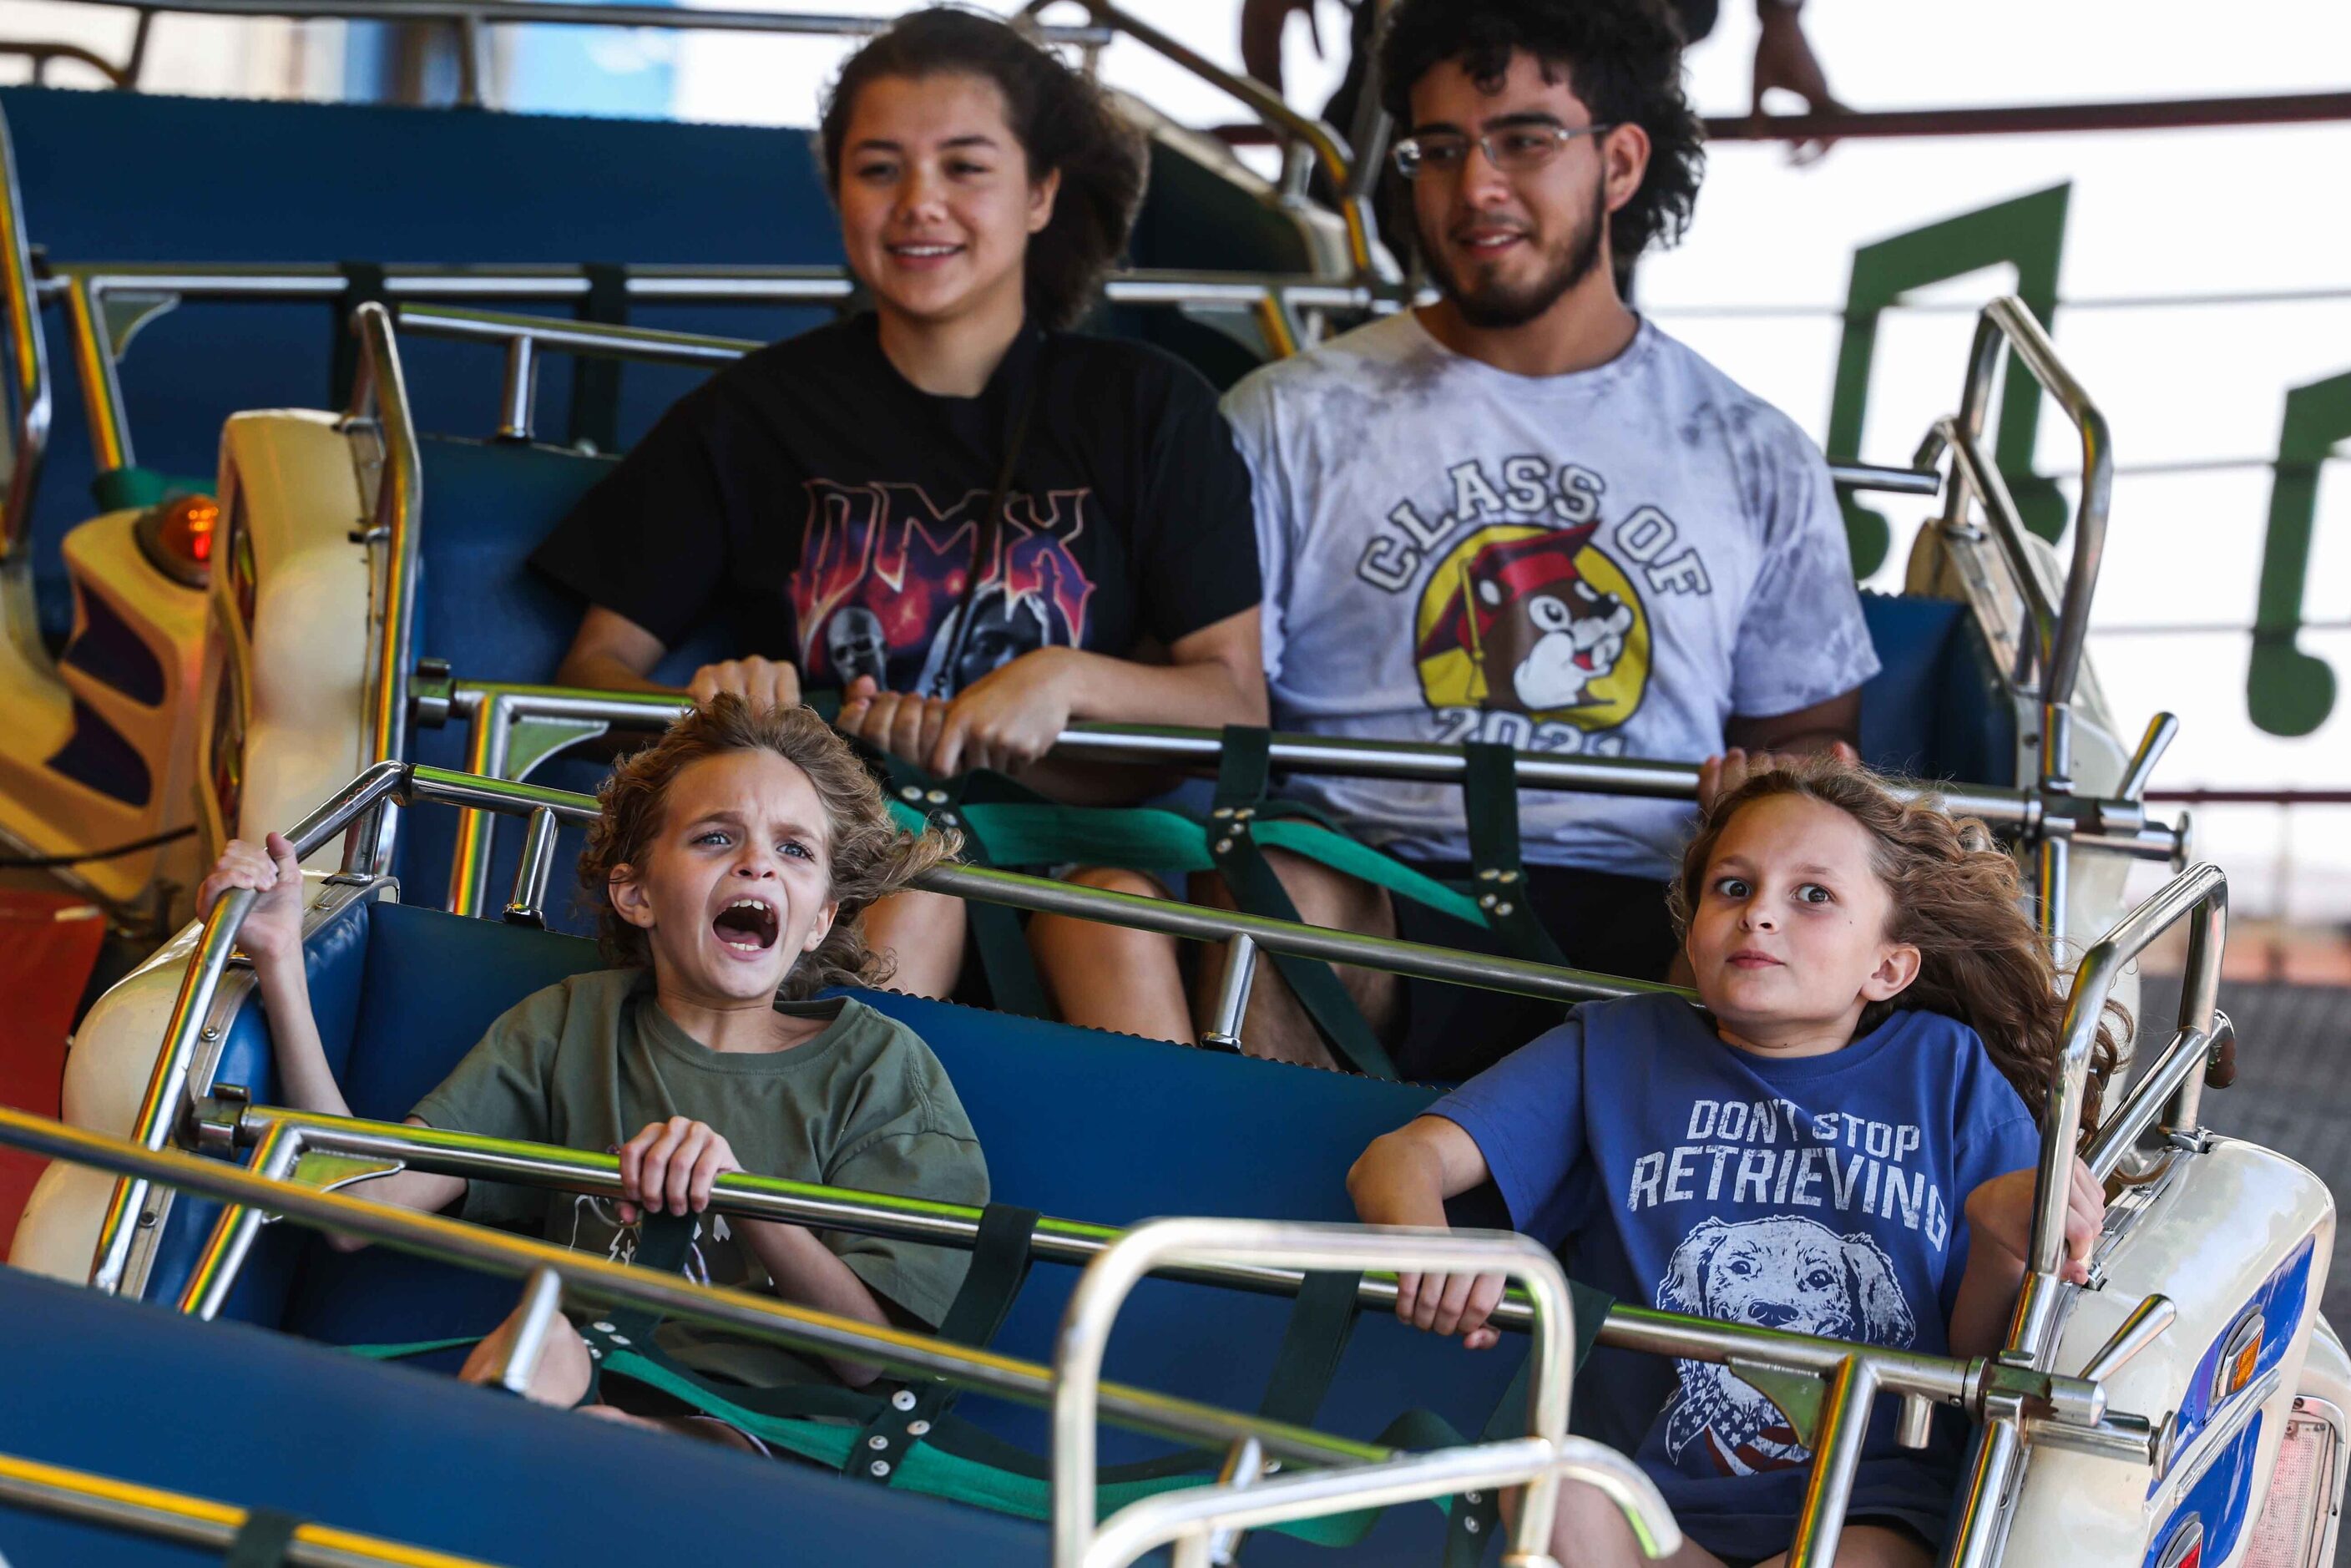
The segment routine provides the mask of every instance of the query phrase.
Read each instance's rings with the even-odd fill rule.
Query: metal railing
[[[411,676],[412,723],[426,728],[462,719],[467,726],[466,768],[480,776],[520,780],[561,751],[611,731],[658,730],[690,709],[686,697],[462,680],[429,665]],[[1949,810],[2029,838],[2061,831],[2076,844],[2176,863],[2185,850],[2185,824],[2151,821],[2136,801],[1970,785],[1898,785],[1896,791],[1909,799],[1933,799]],[[1269,761],[1277,771],[1458,784],[1467,778],[1467,756],[1460,747],[1277,733],[1269,739]],[[1700,770],[1690,763],[1527,753],[1515,762],[1520,789],[1578,791],[1622,797],[1695,800]],[[1082,721],[1061,731],[1051,752],[1068,761],[1155,765],[1211,771],[1221,756],[1221,736],[1216,731]],[[468,812],[462,820],[454,847],[445,908],[459,915],[478,915],[486,906],[493,846],[492,822],[481,813]],[[519,885],[511,908],[527,913],[543,908],[543,882],[527,896]]]
[[[330,265],[293,263],[124,263],[51,261],[40,291],[67,306],[96,463],[101,470],[130,466],[137,458],[120,390],[114,311],[162,310],[186,301],[330,303],[349,291],[348,277]],[[416,264],[387,267],[382,293],[399,310],[402,323],[442,336],[487,338],[510,344],[526,333],[544,349],[594,354],[605,344],[643,344],[643,352],[612,355],[657,362],[717,363],[760,346],[756,340],[708,338],[528,316],[508,317],[516,330],[497,331],[486,325],[503,319],[455,308],[455,301],[574,304],[589,297],[589,274],[578,265],[441,266]],[[1295,346],[1297,312],[1367,310],[1397,302],[1390,294],[1363,285],[1278,275],[1141,269],[1107,279],[1103,297],[1113,305],[1249,310],[1274,347]],[[843,268],[831,267],[708,267],[643,265],[622,269],[622,292],[632,303],[744,306],[840,305],[852,298],[856,283]]]
[[[676,9],[660,5],[580,4],[535,0],[83,0],[89,4],[135,11],[139,18],[132,48],[123,66],[91,61],[120,88],[136,90],[143,72],[147,38],[154,16],[174,15],[436,25],[451,28],[457,43],[458,101],[462,107],[486,107],[487,30],[492,26],[549,25],[684,31],[713,31],[824,37],[862,37],[883,30],[895,17],[779,11]],[[1037,30],[1044,41],[1096,50],[1111,42],[1111,30],[1099,26],[1046,26]]]
[[[2174,1043],[2147,1071],[2085,1155],[2095,1173],[2110,1173],[2163,1106],[2166,1141],[2174,1151],[2193,1152],[2206,1146],[2199,1127],[2203,1063],[2211,1044],[2227,1027],[2216,1009],[2227,924],[2227,878],[2217,866],[2199,863],[2172,880],[2113,926],[2085,955],[2075,975],[2064,1022],[2062,1060],[2042,1119],[2043,1145],[2027,1270],[2002,1361],[2020,1366],[2045,1366],[2053,1355],[2067,1286],[2061,1278],[2069,1176],[2099,1030],[2113,989],[2126,966],[2182,919],[2190,921],[2187,966]],[[2028,1436],[2019,1421],[1994,1411],[1976,1438],[1960,1496],[1994,1499],[2007,1495],[2022,1470]],[[1950,1568],[1984,1568],[2000,1542],[1997,1522],[1972,1511],[1959,1520],[1945,1559]],[[2108,1369],[2158,1333],[2169,1320],[2148,1299],[2089,1364]]]
[[[2021,298],[2005,295],[1990,302],[1980,314],[1958,413],[1936,423],[1913,465],[1925,469],[1948,449],[1953,463],[1939,526],[1948,535],[1972,536],[1970,503],[1980,505],[2024,605],[2026,625],[2011,677],[2021,692],[2037,695],[2040,711],[2040,787],[2046,791],[2071,792],[2073,703],[2086,643],[2090,612],[2102,562],[2112,490],[2113,454],[2105,417],[2056,353],[2048,335]],[[2004,354],[2011,354],[2056,401],[2079,432],[2082,446],[2081,490],[2074,524],[2071,565],[2055,604],[2006,481],[1982,441],[1996,377]],[[2053,833],[2040,844],[2035,890],[2042,930],[2053,943],[2062,938],[2066,924],[2067,839]],[[2161,744],[2152,728],[2141,750],[2159,752]]]
[[[1326,174],[1345,229],[1351,262],[1358,280],[1372,281],[1378,274],[1374,243],[1375,227],[1366,185],[1355,178],[1353,150],[1335,128],[1289,105],[1280,93],[1251,77],[1223,68],[1158,28],[1103,0],[1066,0],[1083,8],[1098,26],[1134,40],[1244,104],[1291,147],[1303,147]],[[1282,189],[1284,200],[1303,204],[1308,199],[1305,161],[1293,157],[1286,159]],[[1030,25],[1054,0],[1029,0],[1019,16]]]
[[[1564,1434],[1568,1378],[1562,1372],[1531,1396],[1529,1437],[1415,1455],[1100,1379],[1100,1337],[1066,1331],[1051,1367],[788,1303],[768,1294],[702,1285],[492,1229],[282,1180],[173,1149],[152,1149],[0,1107],[0,1142],[49,1157],[115,1172],[122,1180],[160,1184],[446,1261],[527,1279],[532,1322],[546,1322],[564,1298],[628,1304],[822,1357],[873,1365],[902,1376],[944,1380],[1052,1409],[1056,1565],[1128,1562],[1131,1541],[1202,1536],[1220,1527],[1322,1515],[1459,1491],[1531,1483],[1541,1501],[1560,1478],[1588,1481],[1625,1502],[1637,1537],[1670,1550],[1679,1536],[1654,1487],[1626,1458]],[[1113,1309],[1144,1262],[1207,1266],[1270,1255],[1276,1240],[1290,1244],[1283,1255],[1308,1267],[1426,1268],[1513,1272],[1530,1280],[1538,1313],[1538,1349],[1572,1362],[1575,1336],[1564,1275],[1540,1246],[1510,1233],[1422,1233],[1227,1220],[1177,1220],[1133,1231],[1092,1264],[1071,1309],[1072,1331],[1091,1323],[1080,1302]],[[1188,1510],[1115,1515],[1099,1534],[1093,1528],[1093,1422],[1098,1418],[1174,1441],[1313,1466],[1312,1480],[1257,1482],[1253,1468],[1204,1487]],[[1081,1505],[1086,1516],[1082,1533],[1062,1528]],[[1549,1521],[1538,1503],[1530,1507],[1547,1538]]]
[[[12,1455],[0,1455],[0,1500],[17,1508],[83,1521],[108,1528],[225,1552],[236,1542],[251,1515],[244,1507]],[[285,1546],[284,1562],[304,1568],[490,1568],[476,1559],[401,1543],[315,1521],[299,1523]]]
[[[7,125],[0,119],[0,168],[8,174],[0,191],[0,331],[5,331],[10,363],[13,420],[4,493],[0,493],[0,593],[29,594],[25,577],[30,549],[29,517],[50,430],[52,383],[36,300],[31,249],[19,191],[13,176],[15,159]],[[11,605],[7,611],[13,632],[32,650],[39,650],[37,629],[31,616],[16,612],[29,605]],[[33,667],[47,667],[45,652]]]

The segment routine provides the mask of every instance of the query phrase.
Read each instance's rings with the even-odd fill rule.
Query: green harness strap
[[[305,1521],[294,1514],[266,1507],[256,1507],[247,1511],[244,1521],[229,1542],[223,1562],[224,1568],[286,1568],[295,1536]]]
[[[961,831],[964,837],[963,856],[968,863],[982,866],[1051,863],[1071,858],[1064,853],[1047,861],[1029,861],[1000,853],[988,821],[966,801],[976,790],[987,795],[1001,788],[1040,800],[1003,776],[980,770],[940,780],[897,758],[883,758],[893,806],[919,813],[921,824]],[[966,915],[995,1009],[1030,1018],[1049,1019],[1053,1016],[1017,909],[1005,905],[966,900]]]
[[[1497,743],[1475,742],[1465,744],[1465,809],[1477,905],[1516,957],[1566,967],[1567,959],[1540,921],[1529,897],[1520,833],[1515,748]]]
[[[1255,825],[1259,813],[1267,810],[1270,733],[1263,728],[1235,726],[1224,729],[1217,789],[1211,816],[1211,855],[1237,904],[1249,914],[1294,922],[1300,919],[1296,906],[1258,846]],[[1328,1045],[1353,1071],[1390,1081],[1398,1076],[1386,1051],[1327,962],[1270,951],[1269,956]]]

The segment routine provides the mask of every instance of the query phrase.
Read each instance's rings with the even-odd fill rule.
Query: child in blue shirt
[[[1518,1228],[1554,1246],[1570,1238],[1575,1274],[1627,1300],[1748,1325],[1967,1357],[1998,1351],[2023,1275],[2040,1143],[2035,1117],[2056,1071],[2064,1005],[2050,962],[2021,905],[2017,871],[1980,824],[1900,800],[1857,768],[1813,767],[1766,771],[1721,799],[1701,824],[1671,895],[1702,1007],[1655,993],[1591,1004],[1365,1152],[1348,1176],[1359,1215],[1372,1224],[1444,1225],[1444,1200],[1492,1179]],[[1775,1407],[1719,1364],[1597,1352],[1579,1394],[1579,1426],[1637,1455],[1689,1537],[1679,1564],[1739,1564],[1773,1558],[1789,1545],[1811,1458]],[[1896,1447],[1890,1400],[1879,1402],[1836,1561],[1925,1568],[1942,1532],[1956,1478],[1959,1434],[1945,1423],[1926,1451]],[[1421,1275],[1403,1278],[1397,1314],[1416,1326],[1490,1346],[1499,1277]],[[1554,1553],[1579,1565],[1638,1562],[1629,1530],[1585,1488],[1562,1489]],[[2065,1273],[2080,1281],[2103,1217],[2103,1194],[2077,1159],[2070,1194]]]

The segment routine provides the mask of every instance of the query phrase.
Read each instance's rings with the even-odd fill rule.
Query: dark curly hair
[[[1677,243],[1687,225],[1704,172],[1703,128],[1684,94],[1679,26],[1664,0],[1397,0],[1382,38],[1379,57],[1384,106],[1399,128],[1410,127],[1412,89],[1432,68],[1456,59],[1480,87],[1502,81],[1513,54],[1524,52],[1542,64],[1548,80],[1561,70],[1596,123],[1640,125],[1650,139],[1651,153],[1644,178],[1631,199],[1610,217],[1611,258],[1620,283],[1645,249]]]
[[[819,127],[822,172],[829,192],[838,198],[844,136],[859,94],[875,79],[961,73],[992,81],[1004,98],[1008,126],[1024,151],[1032,182],[1058,170],[1061,182],[1046,227],[1029,237],[1025,267],[1026,301],[1032,319],[1050,329],[1065,329],[1087,315],[1102,277],[1123,253],[1145,186],[1148,165],[1144,138],[1122,118],[1102,88],[997,18],[948,5],[910,12],[864,45],[846,62],[824,100]]]
[[[2068,1000],[2051,956],[2024,910],[2018,866],[1979,819],[1949,817],[1931,797],[1905,800],[1865,768],[1810,758],[1755,776],[1717,802],[1701,821],[1667,898],[1677,930],[1685,935],[1723,831],[1740,810],[1763,799],[1792,794],[1834,807],[1864,827],[1873,841],[1873,868],[1890,897],[1889,940],[1917,946],[1922,962],[1917,977],[1897,997],[1866,1005],[1857,1025],[1865,1033],[1899,1009],[1928,1009],[1963,1021],[1981,1038],[1991,1059],[2040,1122],[2059,1069]],[[2082,1121],[2085,1131],[2097,1124],[2101,1088],[2114,1071],[2131,1019],[2110,999],[2099,1022]]]
[[[844,740],[807,707],[755,706],[734,694],[720,694],[677,718],[653,745],[622,760],[599,790],[600,817],[590,828],[578,868],[582,893],[600,908],[600,943],[606,959],[620,967],[644,967],[651,961],[646,933],[622,918],[610,902],[609,884],[624,867],[641,865],[660,833],[664,797],[679,773],[692,762],[733,751],[768,750],[793,764],[809,779],[825,810],[831,896],[840,902],[834,923],[822,943],[794,963],[778,991],[784,1000],[804,999],[831,987],[876,984],[887,979],[892,965],[866,946],[860,917],[867,907],[956,852],[959,840],[952,833],[912,834],[895,825],[880,786]]]

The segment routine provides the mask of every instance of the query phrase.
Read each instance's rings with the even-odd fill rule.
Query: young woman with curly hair
[[[534,562],[590,604],[558,677],[569,685],[647,690],[654,664],[703,623],[723,616],[739,638],[739,656],[696,670],[688,688],[791,704],[805,691],[841,690],[841,728],[936,774],[994,767],[1062,800],[1118,800],[1145,781],[1040,760],[1073,718],[1218,726],[1264,721],[1249,484],[1208,383],[1187,365],[1147,346],[1073,332],[1124,246],[1145,183],[1145,144],[1100,88],[997,18],[943,6],[904,16],[850,58],[823,106],[817,141],[846,257],[869,308],[748,356],[682,401],[545,541]],[[960,904],[916,897],[877,911],[872,936],[898,954],[901,987],[941,995],[954,984],[964,953]]]
[[[505,1226],[537,1225],[548,1239],[625,1261],[636,1257],[646,1214],[695,1215],[683,1268],[697,1282],[749,1288],[874,1324],[937,1325],[959,1287],[968,1260],[949,1250],[741,1218],[703,1223],[716,1177],[731,1170],[966,1204],[986,1202],[989,1185],[980,1147],[944,1067],[911,1030],[852,998],[818,998],[826,988],[879,982],[888,972],[859,930],[864,910],[953,851],[952,842],[896,829],[879,789],[848,745],[806,707],[758,706],[723,693],[679,718],[655,745],[623,760],[604,787],[581,866],[583,887],[602,904],[604,956],[617,967],[578,975],[530,995],[507,1010],[407,1119],[421,1125],[618,1153],[622,1192],[615,1201],[409,1171],[365,1183],[368,1198]],[[290,843],[274,832],[261,847],[233,841],[199,893],[204,908],[232,887],[259,894],[239,934],[264,993],[284,1098],[298,1108],[350,1115],[309,1009],[301,943],[302,881]],[[659,1345],[690,1368],[762,1386],[806,1380],[813,1372],[786,1352],[674,1322],[659,1329]],[[569,1406],[590,1388],[587,1347],[568,1329],[549,1342],[532,1396]],[[664,1407],[608,1383],[601,1414],[651,1417]],[[753,1448],[749,1436],[699,1417],[680,1417],[695,1434]],[[476,1351],[466,1375],[493,1378],[505,1328]],[[844,1382],[870,1382],[873,1368],[835,1363]]]

